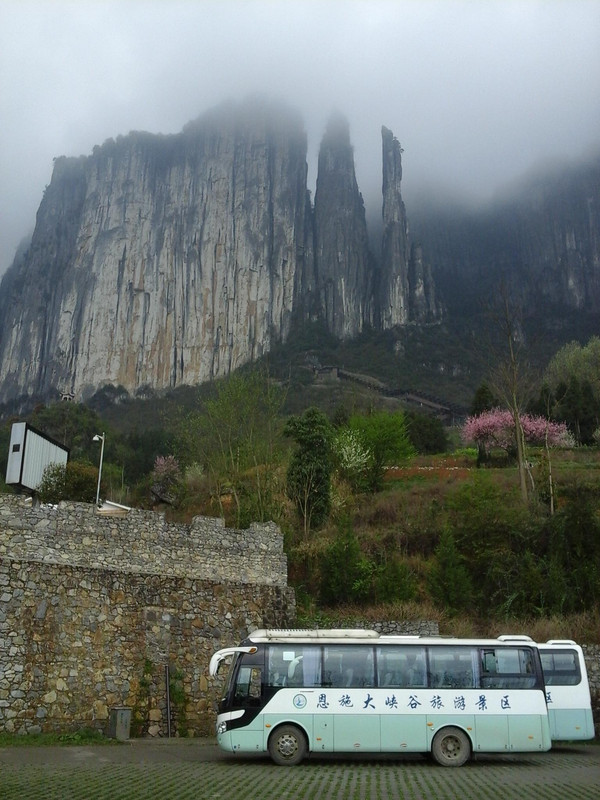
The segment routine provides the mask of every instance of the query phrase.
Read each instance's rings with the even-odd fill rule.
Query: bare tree
[[[492,318],[500,338],[499,346],[492,349],[495,357],[490,379],[490,386],[510,412],[514,421],[515,447],[521,496],[525,504],[529,499],[529,491],[535,487],[530,465],[527,456],[525,439],[521,422],[521,415],[538,382],[536,372],[526,360],[524,352],[525,340],[522,324],[522,314],[518,305],[512,302],[506,287],[503,283],[499,290],[496,306],[492,311]]]

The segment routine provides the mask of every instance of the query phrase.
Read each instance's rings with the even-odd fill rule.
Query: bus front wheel
[[[471,745],[468,737],[461,729],[454,727],[448,727],[439,731],[433,739],[431,751],[436,762],[442,766],[453,767],[458,767],[463,765],[469,760],[471,753]]]
[[[273,732],[270,737],[268,743],[268,747],[269,753],[273,761],[278,765],[291,766],[299,764],[305,757],[308,749],[306,739],[304,734],[299,728],[294,725],[282,725]]]

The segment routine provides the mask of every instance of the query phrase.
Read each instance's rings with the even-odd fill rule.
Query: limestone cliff
[[[514,186],[490,206],[477,210],[439,209],[413,214],[412,219],[429,258],[435,265],[435,279],[438,292],[442,293],[450,315],[471,315],[481,303],[481,298],[493,297],[502,282],[509,287],[514,300],[518,302],[525,316],[538,321],[540,328],[558,329],[564,326],[568,316],[597,318],[600,311],[600,156],[584,164],[545,171]]]
[[[307,190],[306,136],[300,117],[286,106],[254,99],[241,104],[226,104],[187,125],[179,135],[163,136],[135,132],[95,148],[89,157],[56,159],[52,178],[39,208],[34,235],[28,250],[19,256],[3,280],[0,293],[0,403],[23,396],[46,397],[61,391],[84,399],[105,384],[120,384],[130,392],[197,383],[224,375],[268,352],[275,342],[285,342],[294,319],[322,319],[331,333],[342,340],[356,336],[367,326],[386,328],[435,317],[431,273],[418,248],[411,250],[401,188],[400,144],[384,128],[384,249],[380,267],[369,246],[363,201],[356,180],[348,123],[337,114],[329,123],[320,149],[314,211]]]
[[[351,144],[348,124],[344,117],[335,115],[330,121],[320,147],[314,214],[314,256],[318,312],[325,321],[329,330],[340,339],[351,338],[361,332],[365,324],[373,324],[372,258],[370,253],[363,201],[356,181],[353,151]]]
[[[3,283],[0,301],[1,399],[26,394],[45,395],[54,388],[84,396],[104,383],[122,384],[131,391],[146,384],[159,389],[221,376],[268,351],[273,341],[283,339],[288,333],[296,295],[302,290],[306,248],[310,249],[306,191],[306,138],[300,118],[285,108],[249,103],[239,108],[225,106],[187,126],[180,135],[166,137],[134,133],[96,148],[89,158],[56,160],[53,176],[40,207],[32,243],[25,257],[13,266]]]
[[[417,244],[411,245],[406,211],[401,192],[402,170],[402,149],[399,142],[388,128],[382,126],[383,200],[383,233],[379,293],[379,305],[380,325],[384,329],[413,322],[428,322],[439,318],[441,312],[436,302],[433,279],[429,265],[424,261],[422,248]]]
[[[529,181],[493,207],[468,213],[446,204],[442,211],[422,213],[410,230],[402,195],[402,148],[390,130],[382,128],[383,193],[381,254],[370,251],[362,198],[357,183],[348,122],[336,115],[328,125],[320,149],[314,210],[307,189],[307,143],[302,121],[294,111],[279,104],[255,100],[223,105],[170,136],[133,133],[95,148],[89,157],[56,159],[52,178],[41,202],[32,241],[18,256],[0,285],[0,404],[23,396],[45,398],[62,391],[84,399],[105,384],[121,384],[130,392],[203,382],[229,373],[288,339],[294,321],[320,318],[335,337],[348,340],[370,327],[380,330],[439,321],[443,302],[446,319],[468,317],[505,280],[528,315],[558,329],[567,317],[588,318],[596,332],[600,299],[600,159]]]

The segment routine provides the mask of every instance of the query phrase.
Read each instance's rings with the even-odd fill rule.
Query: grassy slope
[[[353,528],[360,541],[363,552],[370,555],[401,553],[420,583],[424,581],[442,527],[447,521],[447,509],[450,498],[476,477],[475,456],[464,453],[456,455],[419,456],[408,465],[388,471],[384,490],[376,495],[362,497],[345,509],[351,512]],[[451,615],[431,604],[421,586],[414,601],[403,603],[379,603],[339,608],[320,608],[315,604],[305,603],[306,623],[317,622],[320,626],[352,624],[356,620],[364,621],[386,619],[437,619],[442,633],[461,636],[478,635],[496,636],[501,633],[526,633],[543,642],[551,638],[572,638],[590,643],[600,643],[600,608],[579,614],[520,618],[507,614],[500,618],[483,619],[471,614]],[[553,475],[560,504],[560,488],[577,483],[595,484],[600,490],[600,451],[588,449],[555,453],[553,457]],[[518,503],[518,478],[514,467],[485,469],[485,474],[506,499],[507,506]],[[313,544],[301,546],[300,551],[313,557],[315,564],[328,544],[338,533],[333,519],[318,535]],[[291,558],[291,580],[301,586],[306,577],[296,569],[297,557]]]

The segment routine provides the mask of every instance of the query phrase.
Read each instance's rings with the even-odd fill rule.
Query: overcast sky
[[[178,132],[184,124],[221,101],[259,91],[286,99],[303,113],[309,137],[309,161],[313,182],[317,150],[327,117],[336,108],[349,118],[358,178],[369,211],[377,207],[381,182],[381,124],[391,128],[403,145],[404,194],[410,217],[410,199],[424,185],[438,184],[482,200],[539,162],[552,159],[579,159],[600,145],[600,0],[214,0],[0,0],[0,275],[9,266],[20,239],[32,230],[44,187],[50,181],[53,156],[89,154],[94,145],[134,129],[165,133]]]

